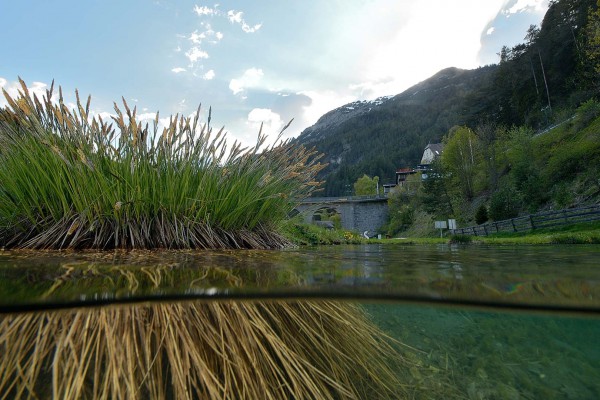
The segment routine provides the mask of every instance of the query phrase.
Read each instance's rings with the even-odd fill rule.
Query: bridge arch
[[[388,218],[388,212],[387,197],[376,196],[378,197],[333,197],[321,198],[315,197],[302,200],[295,209],[302,215],[306,223],[315,223],[314,215],[325,210],[329,213],[335,212],[339,217],[339,225],[345,229],[355,231],[361,234],[366,231],[371,235],[377,233],[378,229],[386,223]]]

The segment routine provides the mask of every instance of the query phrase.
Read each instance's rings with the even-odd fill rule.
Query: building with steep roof
[[[433,144],[428,144],[425,149],[421,160],[420,165],[430,165],[438,157],[442,154],[444,145],[441,143],[437,143]]]

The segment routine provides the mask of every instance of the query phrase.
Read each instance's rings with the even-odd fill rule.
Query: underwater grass
[[[350,303],[338,303],[331,301],[310,301],[246,302],[215,301],[172,304],[159,304],[9,315],[0,319],[0,398],[115,399],[169,398],[186,399],[196,398],[211,399],[331,399],[394,398],[405,397],[406,393],[395,373],[394,364],[404,363],[392,340],[376,327],[361,308]]]
[[[39,249],[93,248],[98,249],[121,248],[277,248],[288,244],[287,240],[276,232],[276,226],[293,208],[293,200],[308,196],[319,184],[313,180],[323,166],[314,151],[279,140],[276,145],[265,147],[265,137],[260,131],[255,147],[243,149],[237,141],[229,148],[222,129],[215,133],[210,126],[210,109],[206,124],[199,124],[200,107],[194,117],[171,116],[167,127],[160,133],[158,112],[151,128],[136,120],[136,109],[131,110],[123,98],[124,113],[115,103],[115,115],[110,122],[90,115],[90,96],[84,106],[77,95],[77,110],[69,110],[59,89],[58,102],[53,102],[53,85],[41,100],[29,94],[25,83],[21,81],[22,89],[16,100],[3,91],[9,105],[0,112],[0,246]]]

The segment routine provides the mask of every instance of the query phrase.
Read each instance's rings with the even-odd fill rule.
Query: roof
[[[444,147],[443,143],[436,143],[434,144],[428,144],[425,149],[425,150],[429,149],[437,156],[439,156],[443,151],[443,147]]]

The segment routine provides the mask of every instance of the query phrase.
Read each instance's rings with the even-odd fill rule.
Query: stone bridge
[[[356,231],[362,234],[367,231],[369,236],[373,236],[381,226],[387,222],[388,216],[388,208],[387,197],[383,196],[348,196],[344,197],[312,197],[301,200],[296,208],[299,213],[303,215],[305,222],[313,223],[316,219],[314,214],[322,210],[332,211],[340,215],[342,228],[349,230]]]

